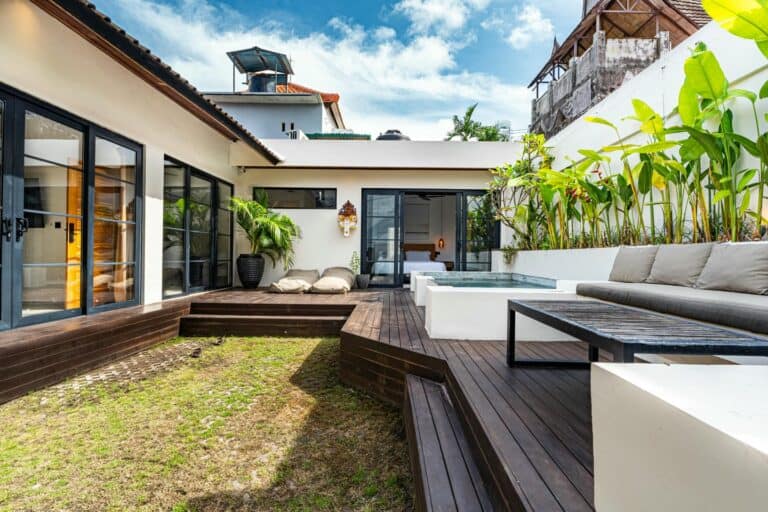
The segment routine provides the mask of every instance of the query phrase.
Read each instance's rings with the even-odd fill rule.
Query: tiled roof
[[[32,0],[46,11],[46,4],[56,5],[94,33],[103,38],[127,57],[165,84],[173,89],[239,138],[275,163],[280,162],[280,157],[265,145],[241,124],[217,105],[203,96],[201,92],[182,76],[114,22],[91,3],[84,0]],[[199,117],[199,114],[178,101],[177,103]],[[89,36],[85,39],[92,40]]]
[[[702,6],[701,0],[667,0],[667,3],[670,5],[696,25],[700,27],[711,21],[711,19]]]
[[[276,92],[280,93],[297,94],[318,94],[321,96],[323,103],[338,103],[340,99],[340,95],[336,93],[324,93],[308,87],[292,82],[286,85],[282,84],[278,84],[276,87]]]

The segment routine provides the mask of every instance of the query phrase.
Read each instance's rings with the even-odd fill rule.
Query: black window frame
[[[225,289],[233,286],[234,223],[234,217],[230,210],[230,222],[229,245],[228,249],[229,259],[224,261],[229,263],[229,269],[226,284],[218,285],[218,271],[219,211],[229,209],[220,205],[220,186],[229,187],[231,195],[234,195],[234,184],[209,173],[201,170],[169,155],[164,155],[163,188],[163,202],[165,202],[165,173],[166,161],[183,170],[184,174],[184,184],[183,199],[188,205],[191,194],[191,180],[193,176],[211,182],[210,227],[210,242],[208,278],[208,286],[192,286],[190,279],[191,245],[190,227],[191,227],[189,208],[185,208],[183,219],[183,265],[184,272],[181,292],[170,294],[166,293],[165,278],[165,252],[163,249],[162,262],[163,273],[161,294],[163,300],[176,298],[203,291]],[[163,222],[163,237],[166,229],[165,222]]]
[[[338,189],[335,187],[264,187],[254,186],[252,192],[253,199],[257,199],[259,191],[265,191],[269,199],[269,191],[279,190],[284,191],[308,191],[333,192],[334,196],[333,206],[318,206],[318,200],[315,196],[315,206],[311,207],[281,206],[275,205],[269,202],[268,206],[274,209],[297,210],[335,210],[339,208],[338,203]]]
[[[21,306],[22,285],[13,278],[9,279],[12,270],[23,264],[21,253],[16,247],[8,247],[3,252],[3,279],[1,285],[4,299],[0,308],[0,331],[62,319],[136,306],[142,304],[144,296],[143,284],[144,268],[143,254],[145,163],[146,151],[142,144],[43,100],[0,82],[0,98],[4,103],[6,109],[2,118],[4,139],[0,154],[3,163],[2,174],[4,215],[9,207],[14,211],[23,211],[23,195],[16,190],[23,185],[25,114],[31,112],[83,132],[83,174],[81,216],[81,250],[80,307],[72,309],[23,317],[14,311]],[[97,306],[93,305],[93,253],[95,213],[95,143],[97,137],[128,148],[136,153],[135,180],[135,216],[133,296],[131,300]]]

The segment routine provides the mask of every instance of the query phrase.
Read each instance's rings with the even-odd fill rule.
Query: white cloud
[[[554,27],[552,22],[544,16],[539,8],[531,4],[526,4],[516,17],[517,23],[511,30],[506,39],[511,46],[516,49],[521,49],[525,48],[534,42],[551,40],[554,35]]]
[[[392,27],[382,26],[375,29],[373,33],[374,38],[380,41],[384,41],[396,38],[397,33]]]
[[[412,33],[425,33],[432,30],[442,33],[449,33],[457,31],[464,27],[474,11],[479,11],[485,9],[491,0],[400,0],[394,7],[393,11],[404,15],[410,20]]]
[[[260,20],[251,26],[243,26],[243,16],[231,16],[204,0],[185,0],[180,8],[161,4],[154,0],[103,0],[109,4],[109,13],[126,25],[164,60],[202,91],[226,91],[231,89],[231,64],[225,52],[257,45],[289,54],[296,72],[295,81],[320,90],[340,93],[342,111],[347,125],[357,131],[374,135],[391,128],[397,128],[417,139],[441,139],[447,133],[449,116],[462,113],[468,105],[478,102],[477,118],[488,123],[501,119],[511,119],[514,129],[528,126],[531,93],[522,85],[505,83],[492,75],[456,70],[455,44],[438,35],[416,35],[406,41],[397,40],[393,30],[367,29],[336,17],[329,21],[330,33],[316,32],[301,36],[294,35],[289,28]]]

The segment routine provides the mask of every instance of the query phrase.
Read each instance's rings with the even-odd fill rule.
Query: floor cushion
[[[647,279],[646,283],[693,287],[708,259],[714,243],[704,243],[702,244],[671,244],[659,246],[650,274]]]
[[[303,293],[309,291],[314,283],[319,280],[320,276],[318,270],[309,270],[291,269],[280,279],[270,285],[270,291],[277,293]]]
[[[648,277],[652,268],[658,248],[655,244],[647,246],[622,246],[619,250],[614,262],[609,278],[610,281],[625,282],[644,282]]]
[[[730,243],[720,244],[714,247],[710,256],[696,283],[696,288],[712,290],[720,290],[764,295],[768,294],[768,242],[746,242],[742,243]]]
[[[643,283],[635,283],[602,282],[600,283],[582,283],[577,286],[577,294],[625,305],[637,307],[711,323],[745,330],[761,334],[768,334],[768,296],[724,291],[690,288],[673,285],[662,285]]]
[[[311,286],[311,293],[330,294],[334,294],[345,293],[351,290],[355,281],[355,273],[350,269],[343,267],[331,267],[324,271],[321,278]]]

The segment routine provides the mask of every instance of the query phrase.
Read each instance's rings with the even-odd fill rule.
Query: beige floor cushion
[[[321,278],[311,286],[311,293],[330,294],[342,294],[351,290],[355,280],[355,273],[348,268],[340,267],[331,267],[324,271]]]
[[[312,286],[320,277],[318,270],[309,270],[291,269],[279,280],[273,283],[270,287],[270,291],[277,293],[302,293],[310,291]]]

